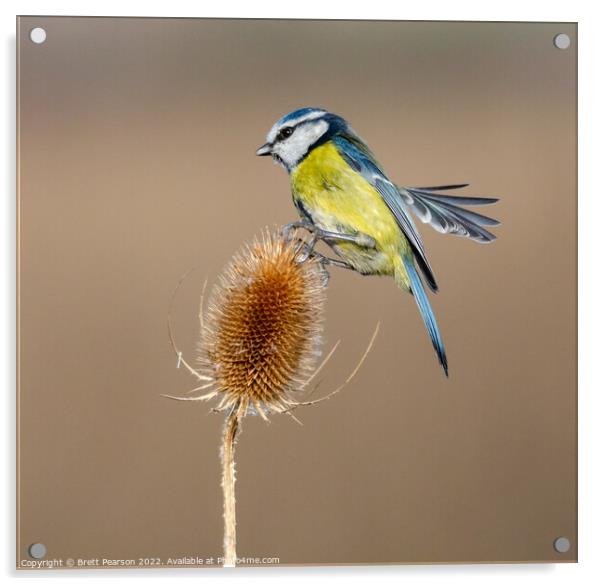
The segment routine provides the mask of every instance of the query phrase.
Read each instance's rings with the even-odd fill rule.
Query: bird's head
[[[294,111],[284,116],[275,123],[267,134],[266,141],[255,153],[259,156],[272,156],[274,160],[283,166],[290,172],[312,149],[328,140],[333,136],[349,129],[347,122],[341,117],[320,108],[303,108]]]

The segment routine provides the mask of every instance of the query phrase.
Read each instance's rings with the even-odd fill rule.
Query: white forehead
[[[272,143],[281,129],[288,126],[294,127],[303,122],[323,117],[327,113],[323,110],[314,110],[292,120],[284,118],[275,123],[270,130],[266,138],[268,143]]]

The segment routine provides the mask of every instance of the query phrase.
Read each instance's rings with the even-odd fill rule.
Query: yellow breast
[[[312,150],[309,154],[291,173],[291,188],[296,205],[306,211],[311,217],[313,223],[323,229],[342,233],[353,234],[359,232],[372,236],[377,243],[377,251],[382,253],[379,258],[373,257],[373,262],[383,266],[373,266],[373,272],[391,273],[393,259],[406,249],[407,242],[393,215],[379,193],[358,173],[348,165],[338,152],[334,144],[328,142]],[[353,258],[359,255],[358,247],[352,244],[346,244],[337,246],[337,251],[341,256],[345,256],[353,263],[360,260]],[[371,262],[364,250],[361,255],[364,262]]]

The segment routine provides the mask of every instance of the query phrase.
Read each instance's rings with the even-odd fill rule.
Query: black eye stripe
[[[285,139],[289,137],[293,134],[295,128],[291,127],[283,127],[279,132],[277,136],[277,140],[281,140]]]

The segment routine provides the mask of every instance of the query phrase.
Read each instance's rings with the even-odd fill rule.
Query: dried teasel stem
[[[231,409],[225,420],[223,431],[221,450],[224,529],[224,566],[233,568],[236,564],[236,525],[235,470],[235,446],[241,423],[240,413],[238,405]]]

